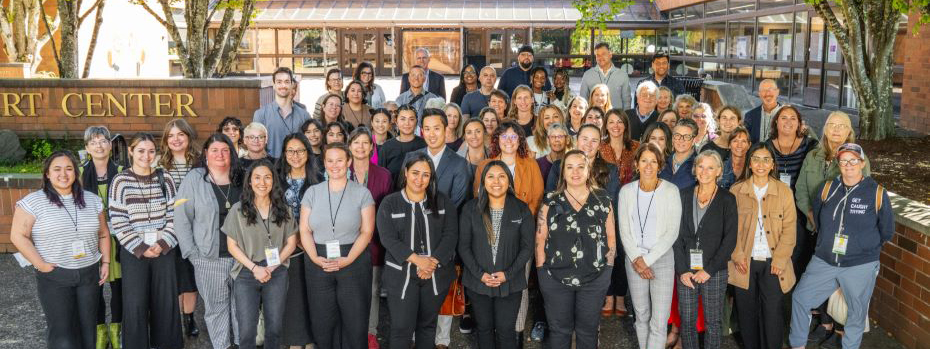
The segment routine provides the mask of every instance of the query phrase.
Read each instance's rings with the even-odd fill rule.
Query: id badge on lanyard
[[[784,183],[790,187],[791,185],[791,175],[787,173],[779,173],[779,177],[780,181]]]
[[[72,253],[71,254],[73,259],[79,259],[84,257],[88,255],[87,254],[84,243],[81,241],[73,241],[71,244]]]
[[[279,249],[274,247],[268,247],[264,249],[266,263],[268,267],[273,267],[281,264]]]
[[[847,250],[848,242],[848,235],[842,234],[836,234],[835,237],[832,249],[832,252],[839,255],[845,255]]]
[[[702,250],[698,249],[690,249],[690,268],[693,270],[703,270],[703,255]]]
[[[147,230],[143,232],[143,242],[147,245],[151,246],[155,245],[158,239],[158,232],[154,230]]]
[[[338,240],[330,240],[325,242],[327,259],[336,259],[341,257],[341,248],[340,244]]]

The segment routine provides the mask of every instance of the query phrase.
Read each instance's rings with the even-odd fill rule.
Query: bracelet
[[[254,269],[257,265],[258,264],[253,264],[253,266],[248,270],[253,271]]]
[[[110,262],[108,261],[103,261],[100,263],[105,264],[110,264]]]

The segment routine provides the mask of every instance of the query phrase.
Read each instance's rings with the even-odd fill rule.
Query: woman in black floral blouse
[[[561,165],[561,177],[556,191],[547,195],[539,211],[536,244],[536,260],[540,288],[543,294],[551,333],[549,340],[552,348],[571,348],[572,328],[576,338],[576,349],[597,348],[597,334],[600,318],[599,310],[603,304],[614,262],[616,242],[614,216],[611,199],[607,192],[597,186],[590,174],[589,163],[581,150],[573,150],[566,154]]]

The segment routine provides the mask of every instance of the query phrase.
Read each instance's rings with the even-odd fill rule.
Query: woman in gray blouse
[[[233,205],[221,229],[227,234],[226,242],[230,253],[236,261],[232,271],[234,282],[234,294],[241,340],[240,349],[256,348],[256,338],[259,315],[259,308],[263,309],[265,324],[264,345],[269,348],[279,348],[282,342],[285,305],[289,279],[287,269],[290,256],[297,247],[297,228],[284,197],[282,184],[272,170],[273,166],[269,160],[261,159],[248,170],[240,202]]]
[[[342,143],[327,144],[323,151],[327,180],[311,187],[305,193],[302,201],[299,227],[302,246],[307,253],[307,281],[309,285],[308,294],[312,327],[317,346],[321,348],[335,348],[337,328],[341,330],[342,348],[367,348],[367,337],[372,271],[368,247],[375,227],[375,205],[371,194],[367,188],[357,182],[348,180],[347,174],[351,157],[349,149]]]

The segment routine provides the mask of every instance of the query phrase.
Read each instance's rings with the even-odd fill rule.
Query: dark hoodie
[[[831,265],[845,267],[850,267],[867,263],[878,261],[883,243],[890,240],[894,234],[894,215],[887,192],[871,177],[864,177],[857,185],[845,186],[839,176],[819,186],[812,203],[814,215],[818,220],[819,233],[815,250],[815,255]],[[833,252],[834,241],[838,232],[848,236],[846,255],[839,255]],[[879,196],[883,204],[876,210],[876,200]],[[824,186],[828,186],[827,200],[823,199]]]

